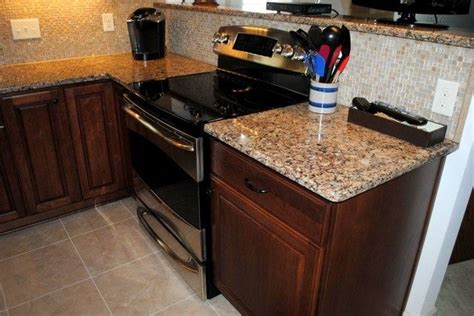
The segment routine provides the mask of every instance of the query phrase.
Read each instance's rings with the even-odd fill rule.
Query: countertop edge
[[[283,22],[306,24],[308,25],[315,24],[322,26],[336,25],[340,26],[343,24],[350,30],[360,32],[422,41],[435,43],[444,45],[457,46],[467,48],[474,48],[474,35],[453,34],[448,31],[436,32],[430,29],[414,29],[407,27],[397,27],[386,25],[376,24],[374,20],[361,18],[335,17],[337,18],[325,17],[297,16],[286,14],[269,13],[244,11],[237,8],[204,6],[195,6],[188,4],[180,4],[158,3],[154,2],[154,6],[159,8],[191,11],[254,18]]]
[[[444,157],[454,152],[459,148],[459,144],[452,141],[453,146],[445,148],[434,154],[427,159],[421,162],[416,162],[406,166],[398,172],[394,172],[373,180],[368,180],[366,184],[353,187],[347,192],[342,193],[334,192],[331,194],[319,191],[314,188],[318,185],[297,177],[288,172],[288,168],[279,168],[276,166],[268,163],[269,159],[263,153],[247,150],[240,144],[231,143],[222,135],[210,129],[207,123],[205,126],[205,133],[215,138],[234,149],[259,163],[276,172],[280,175],[292,181],[308,190],[329,201],[335,203],[341,203],[390,181],[408,173],[418,168],[428,164],[439,158]],[[293,173],[297,173],[296,169]]]

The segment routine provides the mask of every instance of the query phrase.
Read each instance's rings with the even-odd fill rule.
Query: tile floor
[[[470,316],[474,315],[474,259],[450,265],[449,264],[439,295],[436,304],[439,316]]]
[[[177,315],[240,315],[222,295],[206,302],[201,302],[173,270],[159,249],[140,227],[133,210],[134,204],[132,199],[125,199],[12,233],[0,236],[0,316],[33,315]]]

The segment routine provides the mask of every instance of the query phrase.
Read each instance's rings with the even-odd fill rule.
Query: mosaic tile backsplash
[[[30,62],[71,57],[107,54],[125,52],[130,50],[126,21],[128,15],[137,8],[145,6],[152,6],[152,1],[148,0],[19,0],[0,0],[0,64],[6,64]],[[27,18],[39,18],[42,38],[30,40],[13,40],[10,24],[10,19],[25,19]],[[113,13],[116,31],[112,32],[104,32],[102,28],[102,13]]]
[[[447,138],[458,140],[463,127],[458,128],[458,122],[463,122],[464,108],[469,106],[473,90],[473,80],[469,82],[474,59],[474,49],[465,48],[359,32],[352,32],[352,46],[351,59],[345,71],[340,78],[339,103],[350,106],[353,96],[363,96],[370,100],[382,100],[418,113],[438,122],[448,125]],[[260,25],[287,30],[294,30],[299,28],[308,29],[310,26],[284,22],[203,12],[198,13],[186,10],[163,9],[167,18],[168,34],[168,46],[171,51],[215,65],[218,57],[212,52],[211,38],[220,25]],[[431,112],[431,107],[438,78],[459,82],[460,86],[454,115],[450,118]]]

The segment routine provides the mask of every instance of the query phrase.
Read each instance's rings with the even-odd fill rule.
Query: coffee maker
[[[149,60],[161,58],[165,56],[165,18],[162,12],[155,8],[140,8],[133,12],[128,18],[127,23],[132,53],[133,57],[138,60]]]

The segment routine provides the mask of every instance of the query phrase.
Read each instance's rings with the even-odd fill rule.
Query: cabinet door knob
[[[269,190],[264,188],[258,188],[253,184],[249,178],[245,178],[244,183],[246,187],[252,191],[253,191],[260,194],[264,194],[269,192]]]
[[[55,98],[51,100],[52,105],[53,104],[57,104],[58,103],[58,99],[56,98]]]

